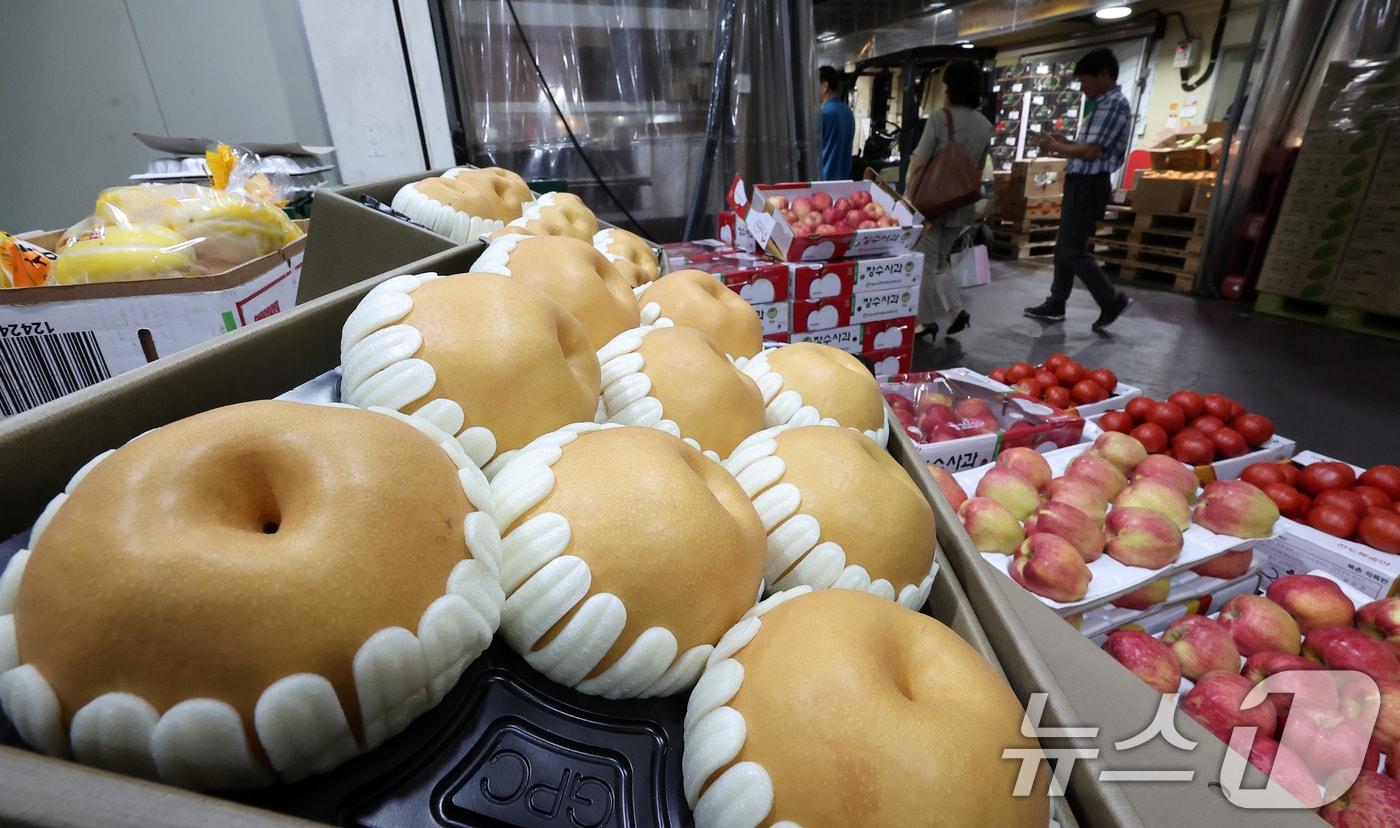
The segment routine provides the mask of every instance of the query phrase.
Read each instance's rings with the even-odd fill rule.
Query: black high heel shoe
[[[971,323],[970,316],[966,310],[962,310],[955,318],[948,329],[948,335],[956,334],[970,327]]]
[[[936,323],[930,323],[921,331],[917,331],[915,334],[916,339],[924,340],[930,342],[935,341],[941,327]]]

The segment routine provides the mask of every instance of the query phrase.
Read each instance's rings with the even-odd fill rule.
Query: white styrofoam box
[[[1266,563],[1267,556],[1256,547],[1250,565],[1245,573],[1237,578],[1225,579],[1203,576],[1189,570],[1172,575],[1169,596],[1162,602],[1141,610],[1122,608],[1107,604],[1084,613],[1079,629],[1087,637],[1101,644],[1109,632],[1129,624],[1153,634],[1160,632],[1173,620],[1184,615],[1207,613],[1217,609],[1222,602],[1237,594],[1252,594],[1262,588],[1260,570]]]
[[[1259,447],[1238,457],[1218,460],[1206,465],[1192,467],[1197,477],[1205,481],[1232,479],[1237,479],[1246,467],[1257,462],[1274,462],[1289,459],[1296,449],[1296,441],[1276,434]],[[1097,425],[1105,411],[1101,411],[1087,417]],[[1078,410],[1082,415],[1085,409],[1081,407]]]
[[[1105,555],[1088,565],[1092,576],[1085,597],[1075,602],[1058,602],[1039,595],[1034,596],[1062,615],[1082,611],[1105,604],[1154,580],[1173,575],[1229,551],[1263,545],[1264,541],[1217,534],[1193,522],[1183,534],[1183,547],[1176,561],[1162,568],[1154,569],[1125,565]],[[1055,477],[1062,476],[1070,461],[1087,450],[1080,444],[1050,452],[1044,455]],[[955,478],[967,493],[972,494],[987,469],[983,467],[956,473]],[[984,552],[983,557],[1009,578],[1009,565],[1015,556]]]
[[[773,303],[755,304],[751,305],[760,320],[763,335],[767,336],[789,332],[789,312],[790,304],[786,302],[771,302]]]
[[[1268,555],[1269,564],[1264,571],[1266,584],[1284,575],[1318,571],[1374,599],[1400,595],[1400,557],[1379,551],[1362,543],[1341,539],[1287,518],[1281,518],[1282,533],[1259,545]]]
[[[1129,401],[1143,394],[1141,389],[1120,381],[1114,390],[1113,396],[1099,402],[1079,405],[1074,406],[1077,411],[1086,418],[1096,416],[1108,411],[1124,409]]]
[[[815,331],[794,332],[791,336],[791,342],[813,342],[833,347],[851,354],[858,354],[862,352],[862,325],[849,325],[847,326]]]

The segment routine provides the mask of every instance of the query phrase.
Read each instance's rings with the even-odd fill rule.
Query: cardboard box
[[[924,259],[924,254],[915,252],[900,255],[831,261],[818,264],[788,264],[791,275],[791,299],[806,300],[857,293],[912,287],[920,284]]]
[[[1139,175],[1129,194],[1129,199],[1134,209],[1139,212],[1154,213],[1182,214],[1189,211],[1196,195],[1196,182],[1177,179],[1151,178]]]
[[[26,468],[26,475],[5,475],[0,491],[7,508],[0,512],[0,539],[27,532],[51,497],[64,488],[74,472],[98,453],[120,445],[147,430],[214,407],[275,396],[320,376],[337,363],[340,332],[346,318],[372,286],[399,272],[466,272],[479,251],[457,248],[316,300],[271,323],[237,332],[114,380],[109,387],[78,392],[45,410],[0,424],[0,463],[7,469]],[[36,826],[230,826],[311,824],[277,812],[49,758],[22,748],[4,746],[0,748],[0,823]],[[352,791],[355,808],[393,810],[398,817],[417,810],[428,820],[434,801],[426,794],[408,798],[399,787],[383,786],[370,791],[354,779],[353,772],[332,787],[325,776],[314,782],[316,796],[251,797],[259,802],[279,799],[286,807],[304,809],[298,816],[333,823],[352,801],[336,791]],[[926,611],[956,632],[995,667],[999,662],[956,575],[945,569],[938,572]],[[412,755],[422,758],[441,749],[440,741],[451,734],[429,714],[414,725],[425,749]],[[907,442],[893,440],[889,452],[912,477],[920,472],[923,463]],[[1064,800],[1057,800],[1053,819],[1067,828],[1078,825]],[[679,791],[678,762],[657,770],[668,774],[665,790]],[[448,776],[429,785],[429,790],[441,790],[461,777]],[[664,744],[675,758],[679,741],[669,733]],[[347,767],[366,771],[368,758]],[[649,738],[659,738],[657,729],[643,728]],[[461,773],[457,762],[447,762],[451,773]]]
[[[747,221],[756,240],[768,239],[765,249],[771,256],[786,261],[824,261],[834,259],[895,255],[910,251],[922,235],[925,221],[915,208],[886,183],[874,177],[861,181],[826,181],[754,185]],[[848,197],[858,192],[868,192],[873,202],[900,223],[898,227],[882,227],[851,231],[843,234],[798,234],[767,200],[775,195],[787,198],[790,203],[798,197],[809,196],[819,189],[835,198]]]
[[[730,256],[719,256],[704,262],[692,264],[691,268],[702,270],[717,278],[751,304],[764,304],[776,302],[786,302],[789,297],[788,273],[785,265],[763,258],[752,257],[746,254],[737,254]]]
[[[1195,192],[1189,208],[1189,213],[1204,215],[1209,214],[1215,188],[1214,182],[1202,181],[1196,183]]]
[[[909,317],[917,314],[919,297],[919,286],[891,290],[854,294],[851,300],[850,321],[858,323],[875,322]]]
[[[855,279],[853,270],[844,260],[817,264],[788,264],[789,272],[789,295],[793,301],[813,301],[828,297],[849,296],[854,293]]]
[[[1056,158],[1035,158],[1037,159],[1014,161],[1004,186],[1008,202],[1014,202],[1022,200],[1055,198],[1063,195],[1066,159]]]
[[[858,354],[863,352],[862,325],[848,325],[842,327],[811,331],[798,331],[794,328],[791,333],[791,342],[813,342],[833,347],[851,354]]]
[[[912,350],[914,342],[914,332],[917,322],[915,315],[900,318],[864,323],[861,327],[861,351],[866,352],[890,350]]]
[[[306,244],[305,236],[276,251],[222,273],[196,277],[39,287],[0,290],[0,411],[0,417],[9,416],[131,370],[211,338],[285,311],[296,305]],[[56,249],[60,232],[26,236],[47,249]]]
[[[798,333],[827,330],[849,326],[853,322],[851,309],[852,303],[852,296],[843,296],[826,298],[816,301],[793,301],[791,312],[791,332]]]
[[[717,238],[721,241],[745,252],[752,253],[758,252],[758,247],[745,222],[739,220],[736,214],[732,211],[720,211],[717,215]]]
[[[779,334],[787,334],[790,329],[790,306],[788,302],[781,301],[763,304],[751,304],[761,323],[763,337],[767,338]]]
[[[1038,198],[1022,198],[998,195],[993,212],[994,217],[1012,222],[1060,219],[1062,210],[1062,196]]]
[[[1208,145],[1209,140],[1224,137],[1227,126],[1224,122],[1209,122],[1200,125],[1177,130],[1164,130],[1157,135],[1148,149],[1153,169],[1187,171],[1209,170],[1215,166],[1213,160],[1216,154]],[[1200,140],[1196,147],[1177,149],[1176,145],[1181,139],[1199,136]]]
[[[912,366],[912,347],[873,351],[864,351],[860,355],[870,362],[873,371],[878,375],[901,373],[910,371]]]

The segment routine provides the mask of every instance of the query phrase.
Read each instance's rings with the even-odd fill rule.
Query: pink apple
[[[871,201],[862,208],[872,219],[877,219],[885,214],[884,208],[877,202]]]
[[[1066,477],[1080,479],[1098,489],[1105,498],[1111,500],[1128,486],[1128,481],[1121,471],[1109,461],[1101,457],[1086,453],[1074,458],[1069,464],[1065,473]]]
[[[1318,815],[1334,828],[1377,828],[1400,825],[1400,783],[1378,773],[1363,771],[1348,791],[1335,801],[1322,806]]]
[[[862,221],[857,225],[857,229],[869,229],[874,228],[878,226],[876,222],[872,220],[867,219]]]
[[[1178,491],[1191,503],[1195,502],[1200,482],[1189,468],[1174,458],[1164,454],[1152,454],[1138,464],[1133,471],[1133,482],[1150,477],[1156,477]]]
[[[1073,506],[1088,515],[1096,524],[1103,525],[1107,511],[1107,502],[1097,489],[1084,481],[1071,478],[1062,477],[1053,480],[1047,485],[1046,490],[1049,500],[1064,503]]]
[[[929,461],[926,465],[931,476],[934,480],[952,508],[956,511],[967,499],[967,495],[955,478],[945,469]]]
[[[1237,727],[1255,727],[1257,735],[1272,735],[1277,719],[1277,713],[1272,701],[1266,698],[1261,704],[1246,709],[1241,706],[1254,685],[1234,672],[1233,667],[1228,670],[1208,671],[1195,679],[1196,684],[1181,703],[1182,710],[1223,742],[1229,743],[1232,731]]]
[[[851,233],[851,228],[844,220],[837,221],[833,226],[833,230],[834,234],[843,235]]]
[[[898,219],[890,215],[880,216],[877,222],[878,226],[883,227],[897,227],[901,226]]]
[[[810,196],[811,206],[815,210],[824,212],[833,206],[833,202],[832,198],[828,193],[821,191],[816,191]]]
[[[1152,581],[1137,589],[1112,601],[1113,606],[1125,609],[1138,610],[1143,610],[1167,600],[1170,594],[1171,583],[1169,578],[1161,578]]]
[[[1320,709],[1307,705],[1296,704],[1281,738],[1288,745],[1296,748],[1298,755],[1313,773],[1314,778],[1322,784],[1333,774],[1342,770],[1364,767],[1366,746],[1370,735],[1361,722],[1340,712]]]
[[[934,404],[923,408],[918,417],[918,426],[927,433],[931,432],[937,425],[958,422],[958,418],[951,408],[945,405]]]
[[[1324,626],[1311,629],[1304,638],[1302,654],[1335,670],[1354,670],[1370,676],[1378,685],[1389,686],[1400,684],[1400,662],[1392,651],[1384,644],[1353,628],[1340,626]]]
[[[847,224],[852,227],[859,227],[861,223],[867,220],[867,216],[860,210],[850,209],[844,215],[844,219]]]
[[[1103,458],[1112,464],[1125,475],[1131,474],[1134,468],[1141,462],[1147,458],[1148,454],[1141,442],[1129,435],[1118,432],[1105,432],[1095,440],[1091,452]]]
[[[1280,516],[1278,507],[1270,497],[1252,484],[1239,480],[1217,480],[1207,485],[1193,511],[1194,520],[1203,527],[1219,534],[1245,538],[1267,538],[1272,534],[1274,525]]]
[[[1248,761],[1307,808],[1315,808],[1321,804],[1321,795],[1309,769],[1296,754],[1281,745],[1275,740],[1263,735],[1256,735],[1251,747]]]
[[[830,224],[823,223],[817,225],[814,230],[815,233],[820,234],[829,234],[835,232],[835,227]]]
[[[1025,522],[1025,531],[1028,536],[1043,533],[1054,534],[1070,542],[1087,563],[1098,559],[1103,554],[1106,541],[1103,530],[1087,515],[1074,507],[1063,503],[1047,502],[1040,504]]]
[[[915,403],[908,397],[893,391],[887,391],[882,394],[892,409],[906,408],[912,412],[916,410]]]
[[[810,211],[801,217],[801,221],[804,226],[809,229],[813,229],[821,223],[820,215],[814,211]]]
[[[872,196],[869,190],[858,190],[851,195],[851,204],[854,209],[861,209],[872,201]]]
[[[1400,598],[1391,597],[1366,604],[1356,611],[1355,622],[1359,630],[1385,643],[1400,656]]]
[[[952,407],[959,417],[974,417],[983,414],[988,416],[992,416],[992,405],[985,400],[982,400],[975,397],[969,397],[966,399],[958,400],[958,404]]]
[[[1321,664],[1299,655],[1281,652],[1266,652],[1256,652],[1247,659],[1241,673],[1246,679],[1256,684],[1277,673],[1292,671],[1320,671],[1325,669]],[[1269,696],[1274,701],[1278,714],[1278,733],[1284,727],[1293,699],[1293,693],[1274,693]],[[1333,687],[1330,697],[1334,704],[1340,704],[1340,699]],[[1326,684],[1317,686],[1320,690],[1326,688]]]
[[[1053,476],[1049,464],[1040,453],[1033,449],[1025,447],[1013,447],[1002,451],[996,458],[995,464],[1015,470],[1032,483],[1038,490],[1043,489],[1048,485]]]
[[[1002,504],[1019,520],[1023,520],[1031,514],[1040,502],[1039,494],[1034,485],[1023,476],[1012,469],[999,466],[994,466],[986,471],[976,487],[976,495],[980,497],[988,497]]]
[[[776,195],[768,197],[767,203],[776,210],[786,210],[788,207],[788,201],[786,197]]]
[[[782,210],[782,218],[790,225],[795,225],[800,223],[800,218],[791,210]]]
[[[1266,590],[1267,597],[1284,607],[1298,622],[1300,631],[1306,633],[1317,627],[1335,625],[1348,626],[1352,623],[1354,615],[1354,605],[1335,582],[1319,576],[1304,574],[1294,574],[1281,577],[1273,581]]]
[[[1297,623],[1286,610],[1266,597],[1255,595],[1238,595],[1229,599],[1221,610],[1218,620],[1221,625],[1229,631],[1240,653],[1247,657],[1257,653],[1271,651],[1298,654],[1301,648],[1301,636]]]
[[[1020,523],[1006,507],[991,498],[977,496],[965,500],[958,509],[959,516],[976,549],[981,552],[1012,554],[1024,540],[1025,536]]]
[[[791,209],[794,214],[800,218],[803,218],[814,210],[812,200],[807,197],[797,197],[792,202]]]
[[[1159,640],[1144,632],[1131,630],[1115,630],[1108,635],[1104,648],[1112,657],[1158,692],[1171,694],[1178,692],[1181,680],[1180,666],[1170,648]]]
[[[1124,489],[1112,501],[1115,509],[1134,507],[1152,510],[1169,519],[1179,532],[1184,532],[1191,524],[1191,508],[1181,493],[1165,483],[1155,479],[1147,478],[1136,482]]]
[[[1206,577],[1225,579],[1233,579],[1242,576],[1247,572],[1253,561],[1253,549],[1244,549],[1225,553],[1210,559],[1192,568],[1193,573]]]
[[[841,197],[836,199],[833,205],[837,210],[844,214],[852,210],[853,208],[851,200],[846,197]]]
[[[1183,535],[1166,517],[1155,511],[1134,507],[1116,507],[1108,514],[1105,524],[1107,541],[1106,549],[1109,556],[1125,565],[1157,570],[1176,561],[1183,546]]]
[[[1010,567],[1011,577],[1029,591],[1062,603],[1078,601],[1085,596],[1092,574],[1078,552],[1068,541],[1051,534],[1039,534],[1026,539],[1017,550]]]
[[[821,214],[824,223],[833,225],[844,218],[845,212],[837,210],[834,205],[821,210]]]
[[[1171,646],[1182,668],[1183,675],[1195,681],[1211,671],[1224,671],[1233,674],[1240,668],[1240,655],[1228,632],[1216,622],[1199,615],[1189,615],[1171,622],[1162,635],[1162,640]]]

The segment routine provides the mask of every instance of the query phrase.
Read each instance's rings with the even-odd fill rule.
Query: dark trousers
[[[1092,254],[1091,240],[1095,232],[1097,222],[1102,219],[1111,196],[1112,186],[1109,174],[1070,174],[1065,177],[1059,230],[1054,253],[1054,273],[1050,300],[1063,307],[1071,292],[1075,276],[1083,282],[1100,308],[1108,308],[1116,298],[1117,292]]]

